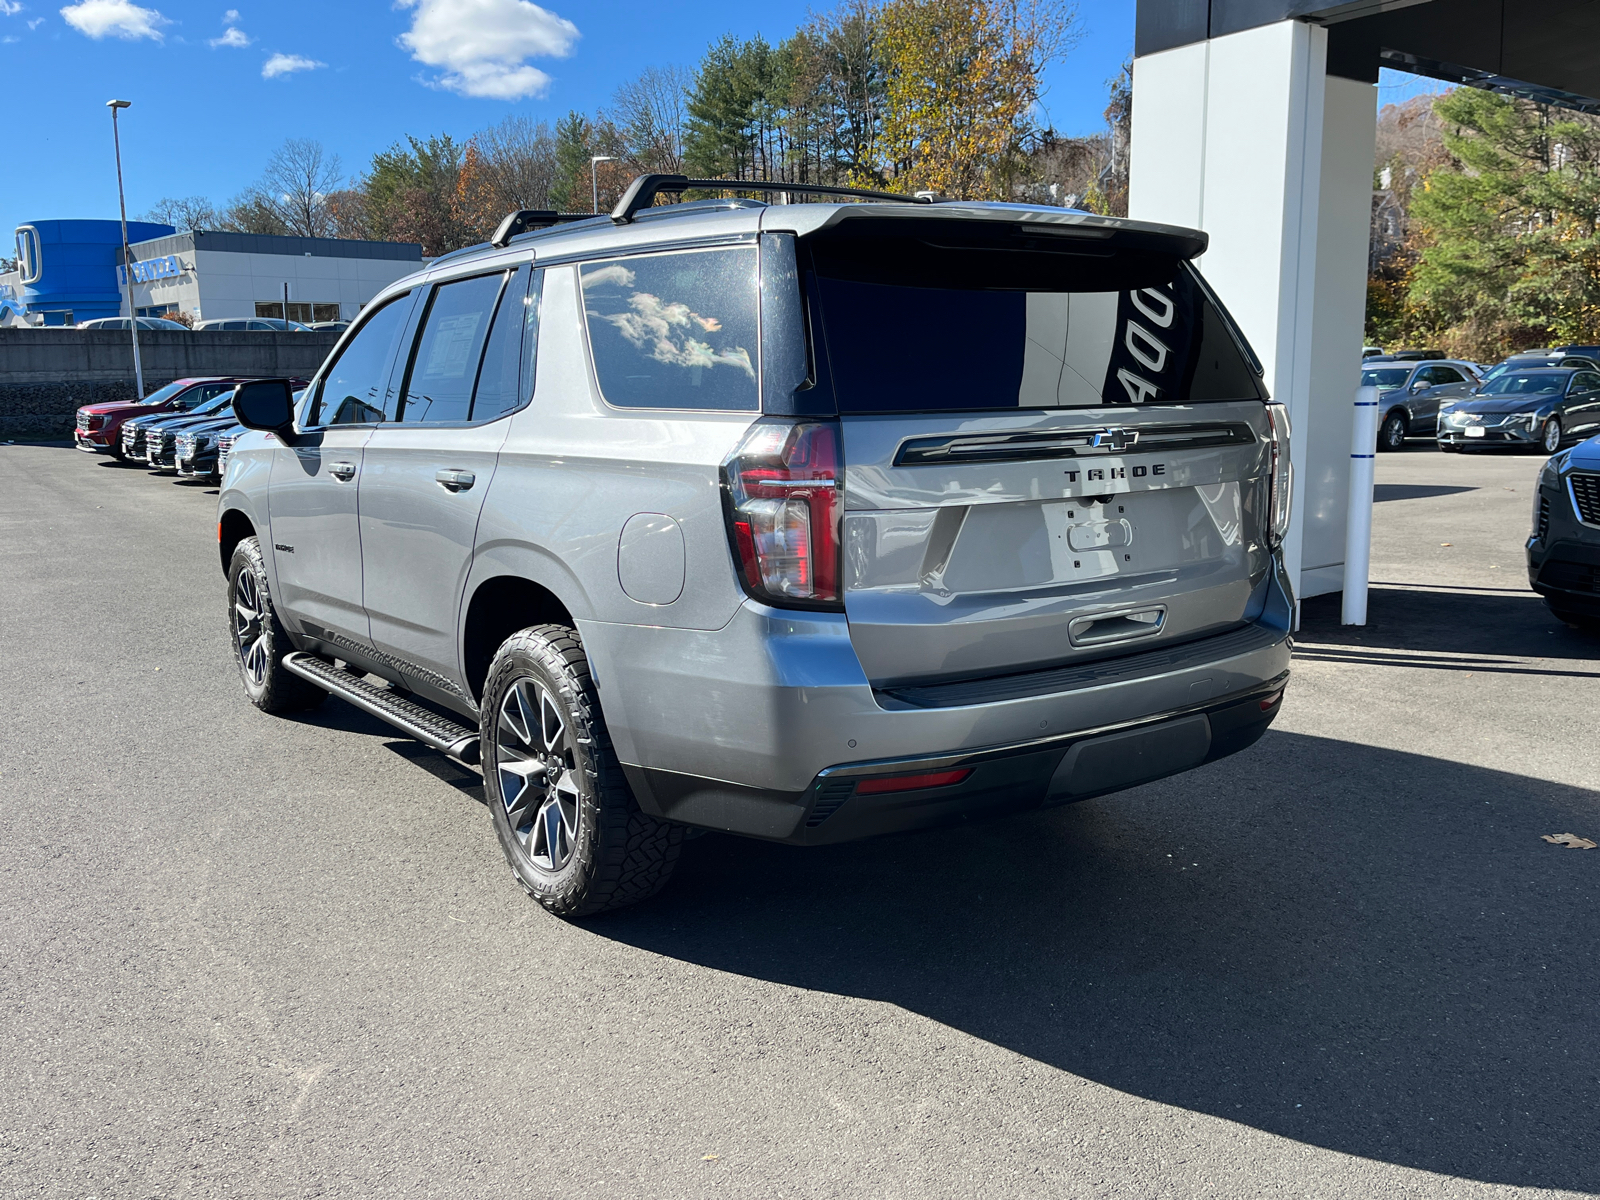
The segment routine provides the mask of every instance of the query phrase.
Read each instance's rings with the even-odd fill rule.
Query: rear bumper
[[[822,845],[928,828],[1076,802],[1180,773],[1244,750],[1262,736],[1280,710],[1288,671],[1263,686],[1208,704],[1116,726],[984,750],[881,762],[854,763],[824,770],[800,793],[778,792],[639,767],[624,768],[641,808],[664,818],[797,845]],[[861,792],[860,785],[870,779],[966,770],[971,773],[952,785],[884,793]]]
[[[1204,718],[1205,746],[1148,778],[1180,771],[1242,748],[1260,735],[1276,712],[1259,709],[1260,697],[1282,690],[1291,652],[1287,590],[1273,579],[1266,608],[1255,625],[1159,653],[1104,662],[1067,672],[1041,672],[1051,687],[1013,687],[998,693],[940,694],[917,704],[871,686],[852,647],[844,615],[782,611],[746,603],[723,630],[706,631],[580,622],[614,744],[645,810],[681,822],[772,839],[812,843],[862,837],[984,812],[1098,794],[1075,786],[1052,790],[1049,782],[1074,745],[1195,715]],[[973,774],[956,787],[935,794],[891,793],[865,800],[841,783],[864,774],[908,773],[975,756]],[[842,792],[848,800],[817,822],[819,803]],[[1124,775],[1101,790],[1132,786],[1144,779]]]

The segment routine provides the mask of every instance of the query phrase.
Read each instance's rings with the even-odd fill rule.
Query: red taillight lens
[[[752,595],[768,603],[836,606],[840,599],[840,531],[843,473],[837,426],[827,423],[762,421],[756,424],[723,467],[732,540],[743,584]]]
[[[963,782],[974,772],[971,768],[909,775],[865,778],[859,781],[855,789],[856,794],[878,794],[943,787]]]
[[[1269,522],[1269,540],[1273,548],[1281,544],[1288,530],[1291,510],[1293,472],[1291,462],[1290,429],[1287,407],[1278,403],[1268,403],[1266,408],[1270,429]]]

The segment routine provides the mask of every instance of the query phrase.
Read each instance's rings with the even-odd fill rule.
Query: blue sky
[[[117,215],[107,100],[115,96],[134,103],[120,118],[130,217],[164,196],[204,195],[221,203],[257,178],[269,154],[288,137],[314,137],[340,156],[349,174],[407,133],[468,135],[514,111],[552,120],[573,107],[589,113],[606,103],[618,85],[651,65],[695,64],[710,41],[726,32],[782,39],[827,1],[765,0],[758,4],[709,3],[704,0],[553,0],[541,11],[522,0],[276,0],[271,4],[141,0],[0,0],[0,79],[4,80],[6,170],[0,173],[0,249],[9,254],[11,228],[26,220]],[[1079,0],[1083,41],[1048,77],[1047,116],[1065,134],[1100,130],[1108,80],[1132,49],[1134,0]]]

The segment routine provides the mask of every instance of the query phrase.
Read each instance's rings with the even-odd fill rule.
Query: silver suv
[[[855,194],[843,202],[766,205],[741,198],[649,206],[656,194],[721,184],[642,176],[608,218],[513,213],[493,243],[446,257],[383,291],[362,313],[294,407],[286,381],[245,384],[234,400],[245,433],[232,444],[221,494],[219,536],[236,655],[249,699],[271,713],[306,707],[332,692],[464,762],[481,763],[494,826],[517,880],[550,911],[575,917],[643,899],[663,885],[691,828],[815,845],[1078,801],[1193,768],[1250,746],[1277,715],[1287,678],[1293,603],[1279,552],[1290,496],[1286,423],[1242,337],[1190,262],[1207,240],[1193,231],[1056,209]]]

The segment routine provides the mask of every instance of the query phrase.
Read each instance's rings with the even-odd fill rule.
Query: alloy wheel
[[[559,871],[571,858],[578,841],[581,806],[572,733],[564,710],[540,680],[525,676],[512,684],[502,701],[495,726],[496,770],[505,814],[514,840],[535,866],[550,872]]]
[[[1546,453],[1553,454],[1559,450],[1561,439],[1561,428],[1559,418],[1552,415],[1546,422],[1543,430],[1542,445]]]
[[[266,634],[259,589],[254,572],[248,569],[238,572],[234,600],[234,625],[240,661],[247,677],[256,688],[264,686],[270,664],[270,647]]]

